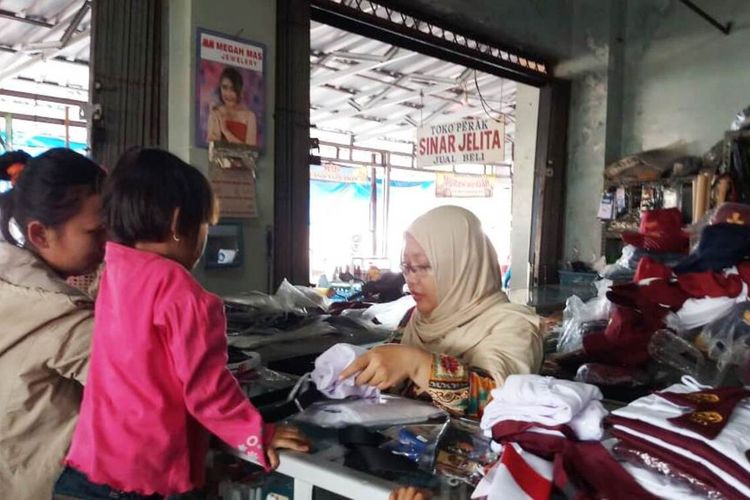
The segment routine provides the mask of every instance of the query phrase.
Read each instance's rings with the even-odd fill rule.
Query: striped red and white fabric
[[[553,463],[523,450],[519,445],[512,443],[504,446],[501,458],[479,484],[473,494],[472,499],[486,498],[488,500],[545,500],[549,498],[553,487]]]

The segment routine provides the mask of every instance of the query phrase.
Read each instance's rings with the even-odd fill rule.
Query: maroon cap
[[[750,226],[750,205],[731,202],[726,202],[718,207],[710,220],[710,225],[726,223],[741,225]]]
[[[639,261],[633,281],[637,283],[644,279],[655,278],[667,280],[671,279],[673,275],[672,269],[664,264],[655,260],[648,256],[644,256]]]
[[[660,252],[689,253],[689,236],[682,229],[682,213],[676,208],[642,211],[639,232],[624,232],[621,236],[623,241],[634,246],[648,250]]]

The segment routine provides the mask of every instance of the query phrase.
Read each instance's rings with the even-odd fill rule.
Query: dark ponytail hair
[[[0,156],[0,180],[10,181],[12,179],[8,170],[12,165],[19,164],[26,165],[31,158],[31,155],[22,150],[10,151]]]
[[[36,219],[46,226],[55,227],[64,223],[76,214],[85,198],[100,191],[106,174],[96,163],[80,154],[66,148],[55,148],[33,158],[26,157],[26,165],[12,189],[0,195],[0,230],[5,240],[20,246],[10,232],[11,219],[15,220],[24,236],[28,223]]]

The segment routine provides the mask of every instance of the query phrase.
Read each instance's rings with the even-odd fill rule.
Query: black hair
[[[240,100],[240,96],[242,92],[243,88],[243,80],[241,75],[239,71],[232,67],[225,67],[220,76],[219,83],[219,98],[223,104],[223,99],[221,96],[221,82],[225,79],[229,80],[231,83],[234,91],[237,95],[238,100]]]
[[[207,179],[199,170],[166,151],[158,149],[135,149],[127,152],[120,158],[109,177],[104,190],[103,201],[110,236],[114,241],[132,247],[138,242],[162,242],[170,237],[172,220],[175,209],[180,209],[177,225],[179,236],[193,238],[197,236],[201,224],[215,222],[217,210],[213,191]]]
[[[29,222],[37,220],[46,226],[55,227],[64,223],[77,214],[85,198],[100,191],[106,175],[104,170],[92,160],[74,151],[64,148],[55,148],[33,158],[25,153],[16,156],[14,161],[5,166],[5,170],[14,163],[25,163],[25,166],[12,189],[0,195],[0,230],[6,241],[20,246],[10,232],[11,219],[15,220],[24,235]]]

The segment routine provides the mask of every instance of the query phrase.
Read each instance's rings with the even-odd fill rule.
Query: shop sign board
[[[310,179],[313,180],[346,183],[364,184],[368,182],[368,173],[366,167],[348,167],[330,164],[323,165],[312,165],[310,168]]]
[[[436,174],[436,198],[489,198],[493,196],[496,176],[484,175],[466,175],[440,172]]]
[[[461,119],[418,128],[417,135],[417,166],[421,168],[435,166],[441,166],[461,164],[501,164],[504,160],[504,124],[488,117],[471,119]]]

